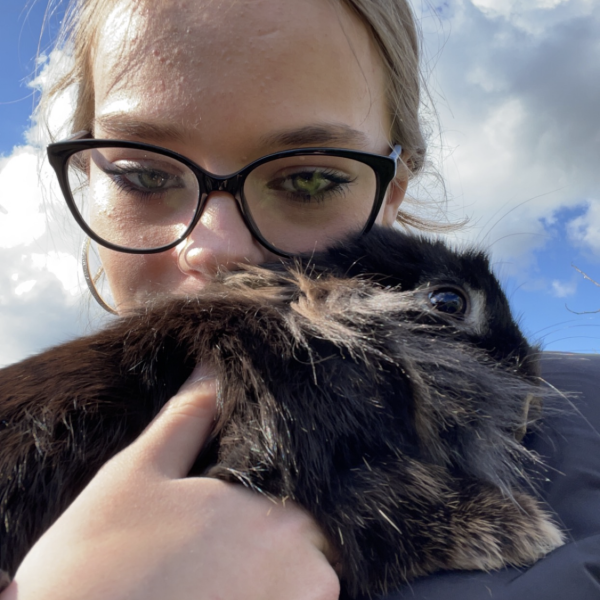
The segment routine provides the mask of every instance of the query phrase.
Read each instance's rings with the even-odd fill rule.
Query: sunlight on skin
[[[363,144],[347,143],[341,146],[381,154],[389,154],[388,132],[390,125],[384,98],[384,76],[379,57],[364,27],[352,14],[330,2],[282,0],[275,6],[268,0],[258,0],[249,7],[235,3],[235,10],[224,10],[220,3],[198,3],[185,0],[179,11],[171,10],[171,1],[136,11],[132,2],[126,16],[120,9],[118,19],[130,24],[116,34],[107,26],[101,34],[93,72],[96,89],[96,138],[113,137],[114,132],[106,129],[117,127],[122,136],[129,130],[139,133],[139,123],[161,126],[162,140],[147,126],[145,138],[134,135],[131,139],[165,146],[187,157],[214,174],[232,173],[259,157],[288,147],[265,143],[264,139],[276,139],[279,133],[311,126],[351,128],[365,140]],[[269,258],[269,253],[251,237],[231,196],[217,191],[211,195],[205,214],[186,244],[186,261],[178,260],[177,249],[154,255],[130,255],[100,250],[118,307],[127,309],[159,293],[195,294],[214,271],[242,262],[259,263]],[[393,186],[377,222],[392,225],[407,182],[398,186]],[[310,20],[315,29],[308,42],[305,29],[307,11],[314,13]],[[131,60],[126,65],[120,60],[125,52]]]

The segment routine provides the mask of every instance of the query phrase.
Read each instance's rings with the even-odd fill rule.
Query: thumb
[[[140,457],[145,466],[170,478],[182,478],[186,476],[204,445],[213,426],[216,413],[216,379],[199,364],[177,393],[163,408],[138,439],[128,447],[128,451]]]

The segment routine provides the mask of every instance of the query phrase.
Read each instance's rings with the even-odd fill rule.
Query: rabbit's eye
[[[436,289],[428,294],[429,301],[435,310],[446,314],[458,317],[462,317],[467,313],[468,303],[466,297],[461,291],[455,288],[446,287]]]

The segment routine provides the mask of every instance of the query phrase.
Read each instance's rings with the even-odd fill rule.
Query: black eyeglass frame
[[[364,235],[370,231],[378,214],[389,186],[397,173],[397,161],[403,149],[397,144],[389,156],[338,148],[308,147],[273,153],[262,157],[250,163],[237,172],[221,176],[210,173],[186,157],[162,147],[149,144],[120,140],[98,139],[91,138],[89,132],[83,131],[77,133],[68,139],[48,145],[47,150],[49,161],[57,176],[62,193],[73,216],[79,225],[88,236],[102,246],[120,252],[132,254],[152,254],[166,251],[176,246],[188,237],[199,221],[206,205],[206,200],[212,191],[224,191],[231,194],[235,199],[243,220],[254,238],[271,252],[284,257],[290,257],[294,254],[283,251],[274,246],[263,237],[253,219],[244,197],[243,188],[246,178],[255,168],[277,159],[297,156],[324,155],[352,159],[367,165],[373,170],[376,178],[376,190],[372,210],[360,234]],[[113,244],[97,235],[84,220],[77,207],[71,191],[68,179],[68,161],[71,156],[80,151],[108,147],[127,148],[157,153],[178,161],[187,166],[196,176],[199,186],[199,197],[194,215],[187,229],[173,242],[156,248],[134,249]]]

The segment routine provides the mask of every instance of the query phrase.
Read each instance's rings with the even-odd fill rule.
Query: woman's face
[[[328,0],[163,0],[159,2],[125,0],[118,4],[101,30],[93,59],[95,94],[95,137],[147,142],[166,147],[184,155],[215,175],[232,173],[265,154],[299,147],[322,146],[348,148],[380,154],[390,153],[388,134],[390,123],[384,95],[384,72],[374,46],[363,24],[343,6]],[[242,219],[233,197],[224,192],[212,192],[200,222],[186,242],[166,252],[148,255],[131,255],[101,249],[101,257],[120,311],[138,305],[155,294],[184,295],[197,293],[218,267],[232,268],[239,262],[260,263],[270,258],[268,251],[254,240]],[[376,222],[392,225],[407,181],[391,186]]]

